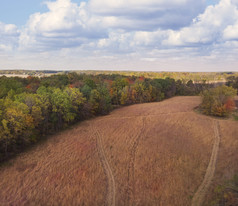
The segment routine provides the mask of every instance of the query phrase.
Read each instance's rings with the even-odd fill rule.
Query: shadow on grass
[[[4,167],[11,166],[13,165],[13,160],[19,156],[21,154],[22,154],[35,150],[35,148],[41,145],[46,143],[48,140],[65,131],[70,130],[82,123],[88,120],[96,118],[98,116],[91,116],[86,119],[82,120],[79,121],[63,127],[60,130],[56,131],[49,132],[49,133],[45,135],[40,134],[34,135],[36,136],[36,140],[25,145],[17,149],[10,153],[10,151],[7,157],[3,155],[3,157],[2,158],[0,153],[0,169]],[[105,115],[101,115],[99,116],[103,116]]]

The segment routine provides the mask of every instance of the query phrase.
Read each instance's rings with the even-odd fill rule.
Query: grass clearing
[[[214,140],[213,118],[194,113],[193,108],[199,105],[200,97],[175,97],[162,102],[133,105],[115,110],[109,115],[85,121],[51,138],[45,142],[37,146],[33,150],[27,151],[0,168],[0,195],[1,205],[106,205],[111,204],[107,197],[110,190],[110,176],[113,176],[115,189],[115,205],[190,205],[194,194],[203,180],[211,156]],[[215,119],[220,122],[221,140],[214,180],[208,194],[205,198],[206,203],[211,200],[216,183],[228,178],[232,178],[238,170],[237,159],[238,138],[237,140],[238,127],[236,121]],[[107,162],[104,162],[111,172],[107,175],[100,159],[99,150],[103,152]],[[98,150],[96,130],[100,135],[100,147]]]

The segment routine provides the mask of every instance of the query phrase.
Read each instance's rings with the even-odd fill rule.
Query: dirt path
[[[96,142],[98,150],[98,152],[100,159],[101,162],[104,170],[107,177],[108,186],[107,189],[107,205],[110,206],[115,206],[115,199],[116,193],[115,180],[110,166],[107,160],[103,147],[101,135],[98,130],[94,127],[92,125],[92,132],[93,130],[95,137],[96,135]]]
[[[219,122],[215,120],[214,121],[214,131],[215,139],[211,156],[209,164],[207,168],[206,173],[203,180],[202,184],[201,184],[193,197],[192,202],[192,206],[202,206],[206,193],[212,181],[215,171],[216,164],[218,152],[219,150],[220,137],[219,128]]]
[[[144,133],[145,128],[145,117],[143,117],[142,120],[142,126],[140,131],[138,135],[135,136],[135,139],[133,143],[132,147],[130,151],[129,158],[128,175],[127,180],[128,186],[127,184],[127,189],[126,193],[127,193],[126,205],[134,205],[132,201],[136,198],[134,198],[135,186],[135,180],[134,175],[135,167],[134,167],[136,151],[139,144],[139,142],[141,138]]]

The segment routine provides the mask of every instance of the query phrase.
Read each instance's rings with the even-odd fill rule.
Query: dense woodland
[[[114,108],[124,105],[139,103],[161,101],[164,99],[172,97],[176,95],[197,95],[203,91],[214,85],[204,83],[195,83],[191,80],[188,81],[176,80],[172,78],[159,79],[155,78],[151,79],[140,76],[125,76],[118,74],[101,74],[95,75],[72,73],[56,75],[41,78],[29,76],[28,78],[13,77],[9,78],[4,76],[0,77],[0,162],[21,151],[29,145],[41,140],[46,135],[55,133],[61,129],[80,121],[90,118],[97,115],[103,115],[107,114]],[[234,77],[229,84],[237,88],[238,78]]]

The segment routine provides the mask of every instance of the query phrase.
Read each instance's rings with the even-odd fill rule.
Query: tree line
[[[28,146],[42,139],[42,137],[56,132],[61,129],[80,121],[90,118],[97,115],[103,115],[107,114],[114,108],[119,106],[140,103],[161,101],[164,99],[172,97],[176,95],[197,95],[203,90],[212,86],[204,83],[198,84],[194,84],[191,80],[187,82],[170,78],[160,79],[152,79],[134,76],[125,76],[117,74],[112,74],[108,75],[104,74],[94,75],[78,74],[74,72],[70,73],[41,78],[28,76],[28,78],[13,77],[9,78],[4,76],[0,77],[0,162],[21,151]]]

